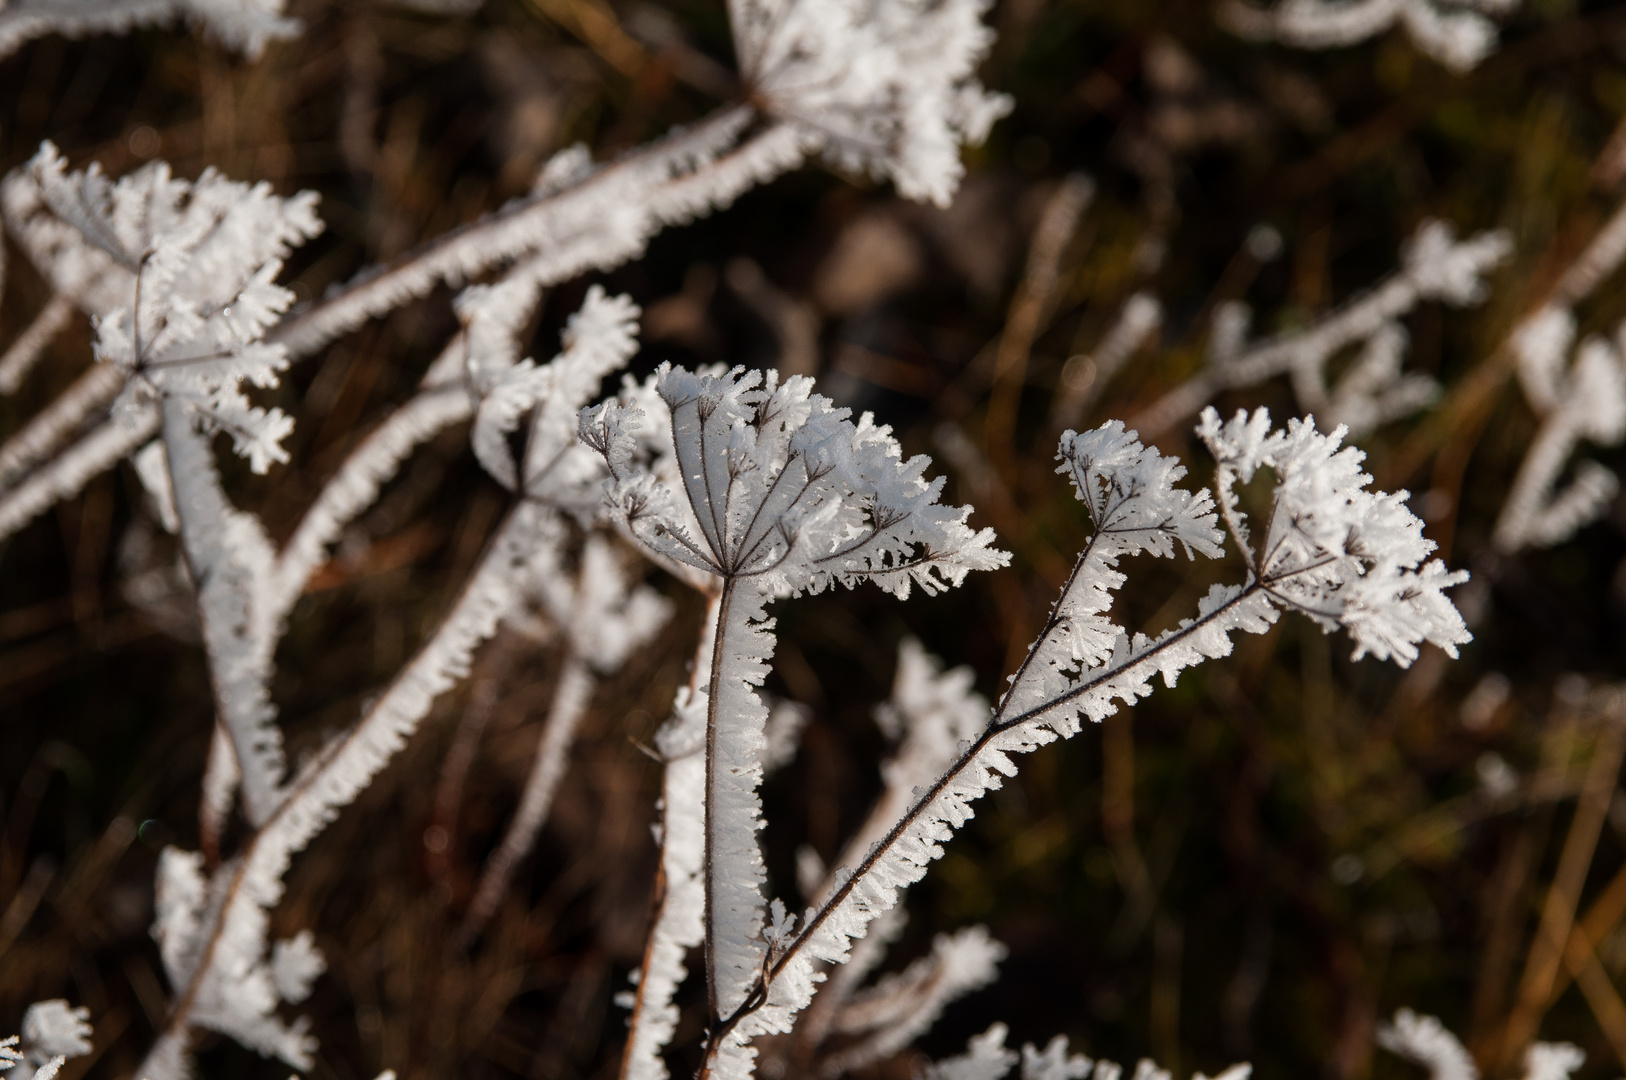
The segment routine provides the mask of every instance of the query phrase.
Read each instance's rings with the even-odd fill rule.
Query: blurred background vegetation
[[[1381,279],[1421,219],[1509,231],[1516,245],[1486,304],[1460,311],[1426,303],[1409,317],[1409,364],[1447,385],[1437,407],[1363,438],[1379,486],[1408,488],[1448,562],[1475,572],[1476,640],[1455,663],[1429,652],[1409,671],[1347,660],[1348,644],[1294,618],[1082,736],[1033,756],[914,890],[898,965],[927,948],[934,932],[980,920],[1011,949],[998,984],[955,1005],[921,1045],[935,1057],[1000,1019],[1018,1043],[1064,1033],[1097,1057],[1153,1056],[1180,1075],[1249,1058],[1261,1078],[1406,1076],[1413,1067],[1374,1053],[1375,1026],[1402,1005],[1441,1016],[1494,1076],[1513,1068],[1506,1032],[1530,1026],[1588,1051],[1587,1077],[1626,1068],[1626,1018],[1597,993],[1531,987],[1544,911],[1586,918],[1609,982],[1626,974],[1626,798],[1616,787],[1621,734],[1582,703],[1626,665],[1626,504],[1557,549],[1497,559],[1488,533],[1535,425],[1499,346],[1621,199],[1626,150],[1626,7],[1529,0],[1505,23],[1500,52],[1468,76],[1450,74],[1395,33],[1320,54],[1244,43],[1217,27],[1209,0],[1010,0],[989,15],[1000,36],[982,78],[1015,98],[947,211],[911,205],[862,179],[806,170],[753,192],[725,213],[660,235],[644,260],[599,279],[645,306],[642,372],[661,362],[750,364],[819,375],[822,391],[895,427],[909,450],[929,453],[1015,556],[1012,567],[936,599],[841,593],[782,604],[773,690],[814,707],[799,757],[765,789],[774,890],[790,895],[802,844],[831,859],[868,808],[885,748],[870,711],[889,692],[898,641],[912,633],[993,696],[1044,618],[1088,523],[1052,460],[1058,427],[1133,416],[1199,365],[1214,304],[1246,297],[1261,331],[1298,326]],[[580,140],[604,158],[703,115],[735,90],[720,0],[495,0],[457,17],[379,2],[294,2],[307,32],[248,64],[196,36],[161,30],[75,41],[41,38],[0,64],[0,167],[18,166],[46,139],[117,176],[151,159],[319,193],[327,232],[297,254],[285,277],[304,298],[524,193],[548,154]],[[308,1007],[322,1045],[315,1077],[612,1077],[625,1016],[610,1000],[640,956],[650,910],[657,765],[642,753],[683,674],[700,607],[677,587],[676,629],[599,692],[545,836],[486,935],[466,952],[445,944],[519,794],[555,663],[518,640],[500,640],[369,792],[296,861],[277,932],[312,926],[331,964]],[[167,1008],[150,926],[153,863],[165,843],[197,846],[196,799],[213,709],[185,592],[163,590],[163,552],[127,467],[37,522],[0,551],[0,1015],[53,995],[91,1007],[98,1051],[66,1073],[128,1076]],[[459,430],[417,457],[297,608],[275,691],[295,754],[348,722],[443,613],[496,521],[506,496],[476,466]],[[445,289],[299,365],[277,394],[297,418],[292,466],[232,480],[279,537],[347,449],[410,388],[455,324]],[[1122,605],[1130,627],[1167,627],[1226,569],[1138,562]],[[1146,288],[1166,305],[1162,330],[1114,379],[1091,386],[1088,356],[1128,295]],[[1054,282],[1037,295],[1023,280],[1044,206],[1073,172],[1094,178],[1096,199],[1053,255]],[[82,320],[56,342],[45,370],[0,411],[10,432],[87,364],[91,330]],[[46,300],[46,286],[13,256],[0,333],[8,341]],[[222,1039],[204,1041],[201,1075],[271,1077],[281,1069]],[[449,745],[487,723],[459,797],[435,808]],[[551,294],[532,347],[547,356],[590,280]],[[1582,330],[1611,331],[1626,311],[1618,279],[1581,308]],[[1293,409],[1286,380],[1225,396],[1219,405]],[[1205,459],[1180,427],[1159,441],[1204,479]],[[875,1074],[905,1077],[920,1059],[906,1054]],[[1626,453],[1588,450],[1618,470]]]

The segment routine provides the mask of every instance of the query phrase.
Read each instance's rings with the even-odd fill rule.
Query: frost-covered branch
[[[1509,15],[1520,0],[1278,0],[1273,8],[1258,8],[1242,0],[1223,0],[1218,13],[1221,24],[1241,37],[1256,41],[1277,41],[1290,46],[1308,49],[1340,48],[1367,40],[1399,24],[1420,50],[1459,74],[1471,70],[1496,50],[1498,26],[1493,17]]]
[[[704,880],[708,1000],[714,1023],[706,1059],[723,1076],[747,1076],[755,1052],[716,1022],[751,1006],[764,963],[765,873],[757,841],[766,709],[757,694],[774,644],[765,604],[772,598],[870,579],[902,598],[915,583],[930,593],[960,583],[971,570],[1001,566],[1007,556],[991,547],[991,531],[975,532],[963,524],[970,509],[938,506],[943,480],[925,481],[923,456],[904,462],[895,440],[866,415],[857,423],[812,390],[812,380],[737,369],[725,375],[699,375],[663,364],[654,382],[659,404],[670,417],[671,449],[682,487],[674,492],[639,461],[642,410],[618,400],[581,413],[582,439],[606,458],[608,504],[627,530],[654,553],[720,578],[719,616],[707,687]]]
[[[0,8],[0,57],[9,56],[29,40],[52,34],[76,38],[96,34],[123,34],[141,26],[172,23],[184,19],[228,47],[256,59],[270,41],[291,39],[303,30],[300,21],[283,15],[284,0],[12,0]]]
[[[1383,1024],[1378,1031],[1378,1043],[1385,1049],[1427,1068],[1432,1080],[1479,1080],[1479,1071],[1472,1057],[1460,1041],[1433,1016],[1421,1016],[1404,1007],[1397,1012],[1392,1022]],[[1524,1080],[1565,1080],[1584,1063],[1585,1055],[1573,1045],[1536,1042],[1526,1049]]]
[[[300,1069],[308,1068],[314,1044],[302,1023],[286,1025],[273,1012],[279,999],[297,1003],[320,967],[307,934],[273,951],[267,948],[268,911],[281,897],[290,860],[366,787],[411,735],[436,699],[466,674],[475,648],[490,637],[521,591],[532,560],[557,542],[558,525],[551,509],[527,499],[511,511],[477,570],[439,629],[350,731],[329,746],[295,778],[277,808],[239,854],[210,879],[203,878],[201,856],[168,849],[160,867],[157,935],[171,982],[184,989],[159,1040],[140,1069],[141,1075],[163,1080],[185,1076],[192,1027],[218,1030]]]
[[[1299,609],[1327,629],[1341,626],[1355,639],[1355,652],[1409,664],[1425,639],[1451,652],[1470,637],[1442,589],[1466,579],[1425,558],[1433,547],[1400,495],[1369,491],[1360,451],[1341,447],[1342,431],[1321,435],[1311,423],[1292,420],[1286,430],[1272,430],[1264,410],[1223,422],[1210,408],[1198,430],[1217,462],[1218,505],[1206,490],[1193,493],[1176,486],[1185,471],[1113,422],[1091,432],[1063,436],[1060,457],[1095,528],[1044,628],[988,724],[830,895],[804,915],[799,932],[773,955],[753,993],[723,1025],[728,1038],[742,1042],[760,1033],[783,1030],[813,996],[823,963],[842,962],[873,919],[896,905],[901,891],[920,878],[955,830],[972,816],[971,803],[1015,771],[1011,756],[1076,733],[1084,716],[1096,721],[1149,693],[1154,672],[1171,686],[1181,669],[1231,652],[1231,632],[1263,633],[1275,622],[1279,608]],[[1129,634],[1106,618],[1113,592],[1126,580],[1116,565],[1127,554],[1173,556],[1177,548],[1215,558],[1222,553],[1218,516],[1222,508],[1251,569],[1245,584],[1212,588],[1194,616],[1155,638]],[[1262,545],[1252,550],[1234,488],[1269,467],[1279,480]]]
[[[1204,369],[1163,396],[1132,421],[1137,429],[1154,439],[1197,412],[1223,390],[1254,385],[1284,374],[1290,375],[1300,410],[1361,432],[1433,402],[1440,388],[1424,375],[1403,375],[1400,369],[1407,337],[1399,319],[1425,299],[1460,307],[1480,302],[1488,294],[1482,278],[1507,258],[1512,246],[1506,234],[1490,230],[1459,243],[1445,224],[1433,220],[1422,225],[1403,250],[1401,270],[1366,293],[1300,330],[1290,331],[1251,345],[1243,345],[1252,313],[1241,303],[1222,305],[1216,313],[1209,354]],[[1336,385],[1328,386],[1327,364],[1344,350],[1358,344],[1366,347]]]
[[[575,413],[598,392],[603,376],[624,364],[635,348],[632,327],[638,311],[624,297],[608,298],[595,289],[569,325],[565,350],[543,367],[512,360],[518,346],[478,313],[468,319],[464,396],[484,386],[488,402],[502,375],[521,371],[531,378],[529,455],[522,496],[459,601],[430,642],[353,729],[284,787],[280,747],[267,689],[272,654],[288,612],[324,541],[375,496],[384,474],[398,465],[424,425],[439,419],[433,411],[367,442],[306,542],[287,563],[279,561],[255,518],[232,507],[221,489],[211,450],[183,399],[164,401],[164,444],[184,546],[199,585],[206,640],[222,718],[233,739],[250,823],[259,827],[241,854],[205,881],[200,856],[173,853],[169,891],[179,899],[162,933],[176,959],[166,965],[173,984],[184,988],[168,1027],[147,1061],[155,1080],[184,1072],[191,1028],[210,1027],[304,1069],[314,1046],[300,1025],[285,1025],[273,1014],[277,1001],[301,997],[263,989],[282,966],[318,973],[315,959],[281,964],[278,950],[266,956],[265,921],[291,857],[359,793],[420,722],[434,698],[466,674],[471,653],[525,596],[552,600],[561,619],[566,605],[586,605],[589,622],[574,629],[580,648],[600,664],[635,646],[664,615],[664,605],[648,591],[629,590],[604,566],[605,552],[586,556],[581,584],[567,598],[556,595],[560,582],[561,509],[583,505],[602,474],[593,454],[574,443]],[[450,362],[433,367],[420,401],[437,401],[451,370]],[[477,413],[473,443],[481,448],[482,421],[472,403],[461,408]],[[218,788],[229,789],[230,770],[223,766]],[[210,796],[217,804],[230,797],[218,790]]]
[[[1547,547],[1562,541],[1603,514],[1619,488],[1618,477],[1601,463],[1589,460],[1578,463],[1569,484],[1556,491],[1563,469],[1582,440],[1605,446],[1618,444],[1626,434],[1626,358],[1622,352],[1626,324],[1621,325],[1613,342],[1596,335],[1583,340],[1568,360],[1575,334],[1575,320],[1570,308],[1549,306],[1525,320],[1511,342],[1524,396],[1541,421],[1512,484],[1493,531],[1493,544],[1506,554],[1528,547]]]
[[[1556,544],[1599,517],[1618,491],[1618,478],[1606,467],[1592,460],[1576,465],[1572,480],[1561,492],[1555,490],[1572,451],[1583,439],[1602,445],[1617,445],[1626,434],[1626,377],[1621,342],[1626,323],[1617,329],[1614,343],[1598,335],[1586,337],[1567,362],[1577,332],[1574,307],[1588,296],[1626,260],[1626,204],[1621,204],[1562,275],[1547,302],[1519,322],[1508,343],[1525,398],[1541,422],[1517,474],[1494,529],[1493,543],[1504,552]]]

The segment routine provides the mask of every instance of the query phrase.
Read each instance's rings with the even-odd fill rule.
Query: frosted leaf
[[[1101,427],[1081,434],[1069,430],[1062,437],[1057,471],[1069,475],[1080,500],[1085,503],[1098,536],[1107,537],[1123,553],[1147,552],[1156,556],[1173,556],[1177,545],[1191,558],[1196,551],[1213,558],[1221,554],[1221,540],[1213,503],[1206,490],[1194,493],[1175,486],[1187,473],[1177,459],[1163,457],[1157,450],[1144,448],[1134,433],[1126,432],[1121,421],[1111,421]]]
[[[938,934],[930,952],[903,971],[883,977],[876,985],[854,994],[836,1018],[831,1030],[835,1034],[864,1036],[860,1042],[833,1055],[822,1064],[821,1072],[827,1076],[842,1075],[893,1055],[931,1027],[949,1003],[996,980],[998,963],[1006,956],[1006,947],[991,938],[984,927],[976,926],[951,934]]]
[[[62,998],[34,1003],[25,1013],[21,1027],[21,1032],[24,1051],[42,1061],[54,1057],[70,1058],[89,1054],[92,1050],[93,1029],[89,1021],[89,1009],[84,1007],[73,1008]]]
[[[1417,657],[1417,644],[1427,640],[1455,657],[1456,647],[1472,638],[1443,589],[1467,580],[1466,572],[1448,570],[1439,561],[1424,562],[1436,545],[1423,536],[1423,523],[1405,506],[1406,492],[1392,494],[1366,490],[1372,479],[1359,468],[1366,455],[1354,447],[1342,447],[1343,428],[1322,435],[1310,420],[1290,419],[1286,430],[1269,430],[1268,414],[1262,408],[1251,416],[1241,411],[1225,424],[1212,407],[1204,412],[1198,433],[1221,464],[1221,500],[1234,507],[1231,475],[1247,480],[1259,467],[1271,467],[1278,480],[1267,530],[1260,544],[1256,572],[1271,598],[1308,614],[1327,630],[1341,624],[1356,641],[1355,658],[1370,654],[1406,666]]]
[[[325,959],[315,946],[312,932],[306,928],[292,938],[277,941],[272,948],[271,969],[274,983],[281,1000],[297,1005],[309,996],[312,984],[326,969]]]
[[[1377,1041],[1383,1048],[1428,1068],[1432,1080],[1478,1080],[1479,1072],[1472,1058],[1459,1040],[1433,1016],[1420,1016],[1411,1010],[1403,1008],[1397,1012],[1392,1022],[1380,1025]]]
[[[958,148],[982,142],[993,122],[1011,109],[1010,99],[984,91],[974,71],[992,43],[994,33],[980,22],[989,0],[732,0],[730,13],[742,77],[771,114],[794,125],[804,143],[841,168],[892,179],[903,196],[947,206],[963,174]]]
[[[926,1071],[927,1080],[1002,1080],[1017,1062],[1018,1054],[1003,1045],[1008,1031],[1005,1024],[996,1023],[983,1033],[970,1038],[967,1043],[967,1051],[963,1054],[932,1063]]]
[[[1528,1047],[1525,1057],[1525,1080],[1566,1080],[1585,1062],[1585,1053],[1570,1043],[1557,1044],[1537,1042]]]
[[[34,1003],[25,1013],[22,1024],[21,1047],[17,1035],[0,1041],[0,1070],[7,1070],[6,1076],[15,1080],[52,1080],[67,1060],[91,1053],[93,1031],[88,1019],[89,1013],[86,1007],[72,1008],[65,1000],[55,999]]]
[[[1053,1037],[1041,1053],[1031,1044],[1025,1044],[1022,1050],[1022,1080],[1085,1080],[1094,1065],[1092,1058],[1082,1054],[1068,1055],[1068,1038],[1058,1035]]]

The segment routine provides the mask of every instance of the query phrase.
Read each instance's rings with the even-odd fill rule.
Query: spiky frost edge
[[[704,942],[705,763],[704,748],[708,699],[701,682],[711,668],[721,597],[711,596],[692,665],[691,685],[678,688],[671,717],[657,735],[657,745],[664,762],[658,833],[662,889],[635,991],[620,1080],[667,1080],[668,1072],[661,1052],[675,1033],[679,1012],[674,997],[686,974],[685,953]]]

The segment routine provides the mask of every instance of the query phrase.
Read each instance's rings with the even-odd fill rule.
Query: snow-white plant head
[[[731,0],[729,5],[742,76],[749,94],[762,102],[769,113],[795,125],[808,151],[821,152],[838,167],[893,181],[903,196],[947,206],[962,174],[959,145],[982,143],[993,122],[1010,110],[1010,98],[987,92],[975,78],[975,69],[993,42],[993,32],[980,21],[990,0]]]
[[[293,421],[279,410],[254,406],[243,393],[243,383],[274,388],[287,361],[284,347],[261,340],[295,298],[274,280],[291,250],[321,232],[314,193],[286,199],[273,195],[268,184],[249,185],[227,179],[210,168],[193,182],[173,178],[166,163],[155,162],[113,183],[95,165],[72,173],[54,146],[46,142],[28,166],[7,178],[2,195],[9,229],[58,292],[90,314],[96,322],[95,356],[122,377],[123,395],[114,412],[134,431],[156,423],[151,406],[157,399],[184,400],[195,420],[209,430],[224,430],[258,473],[287,458],[281,444]]]

